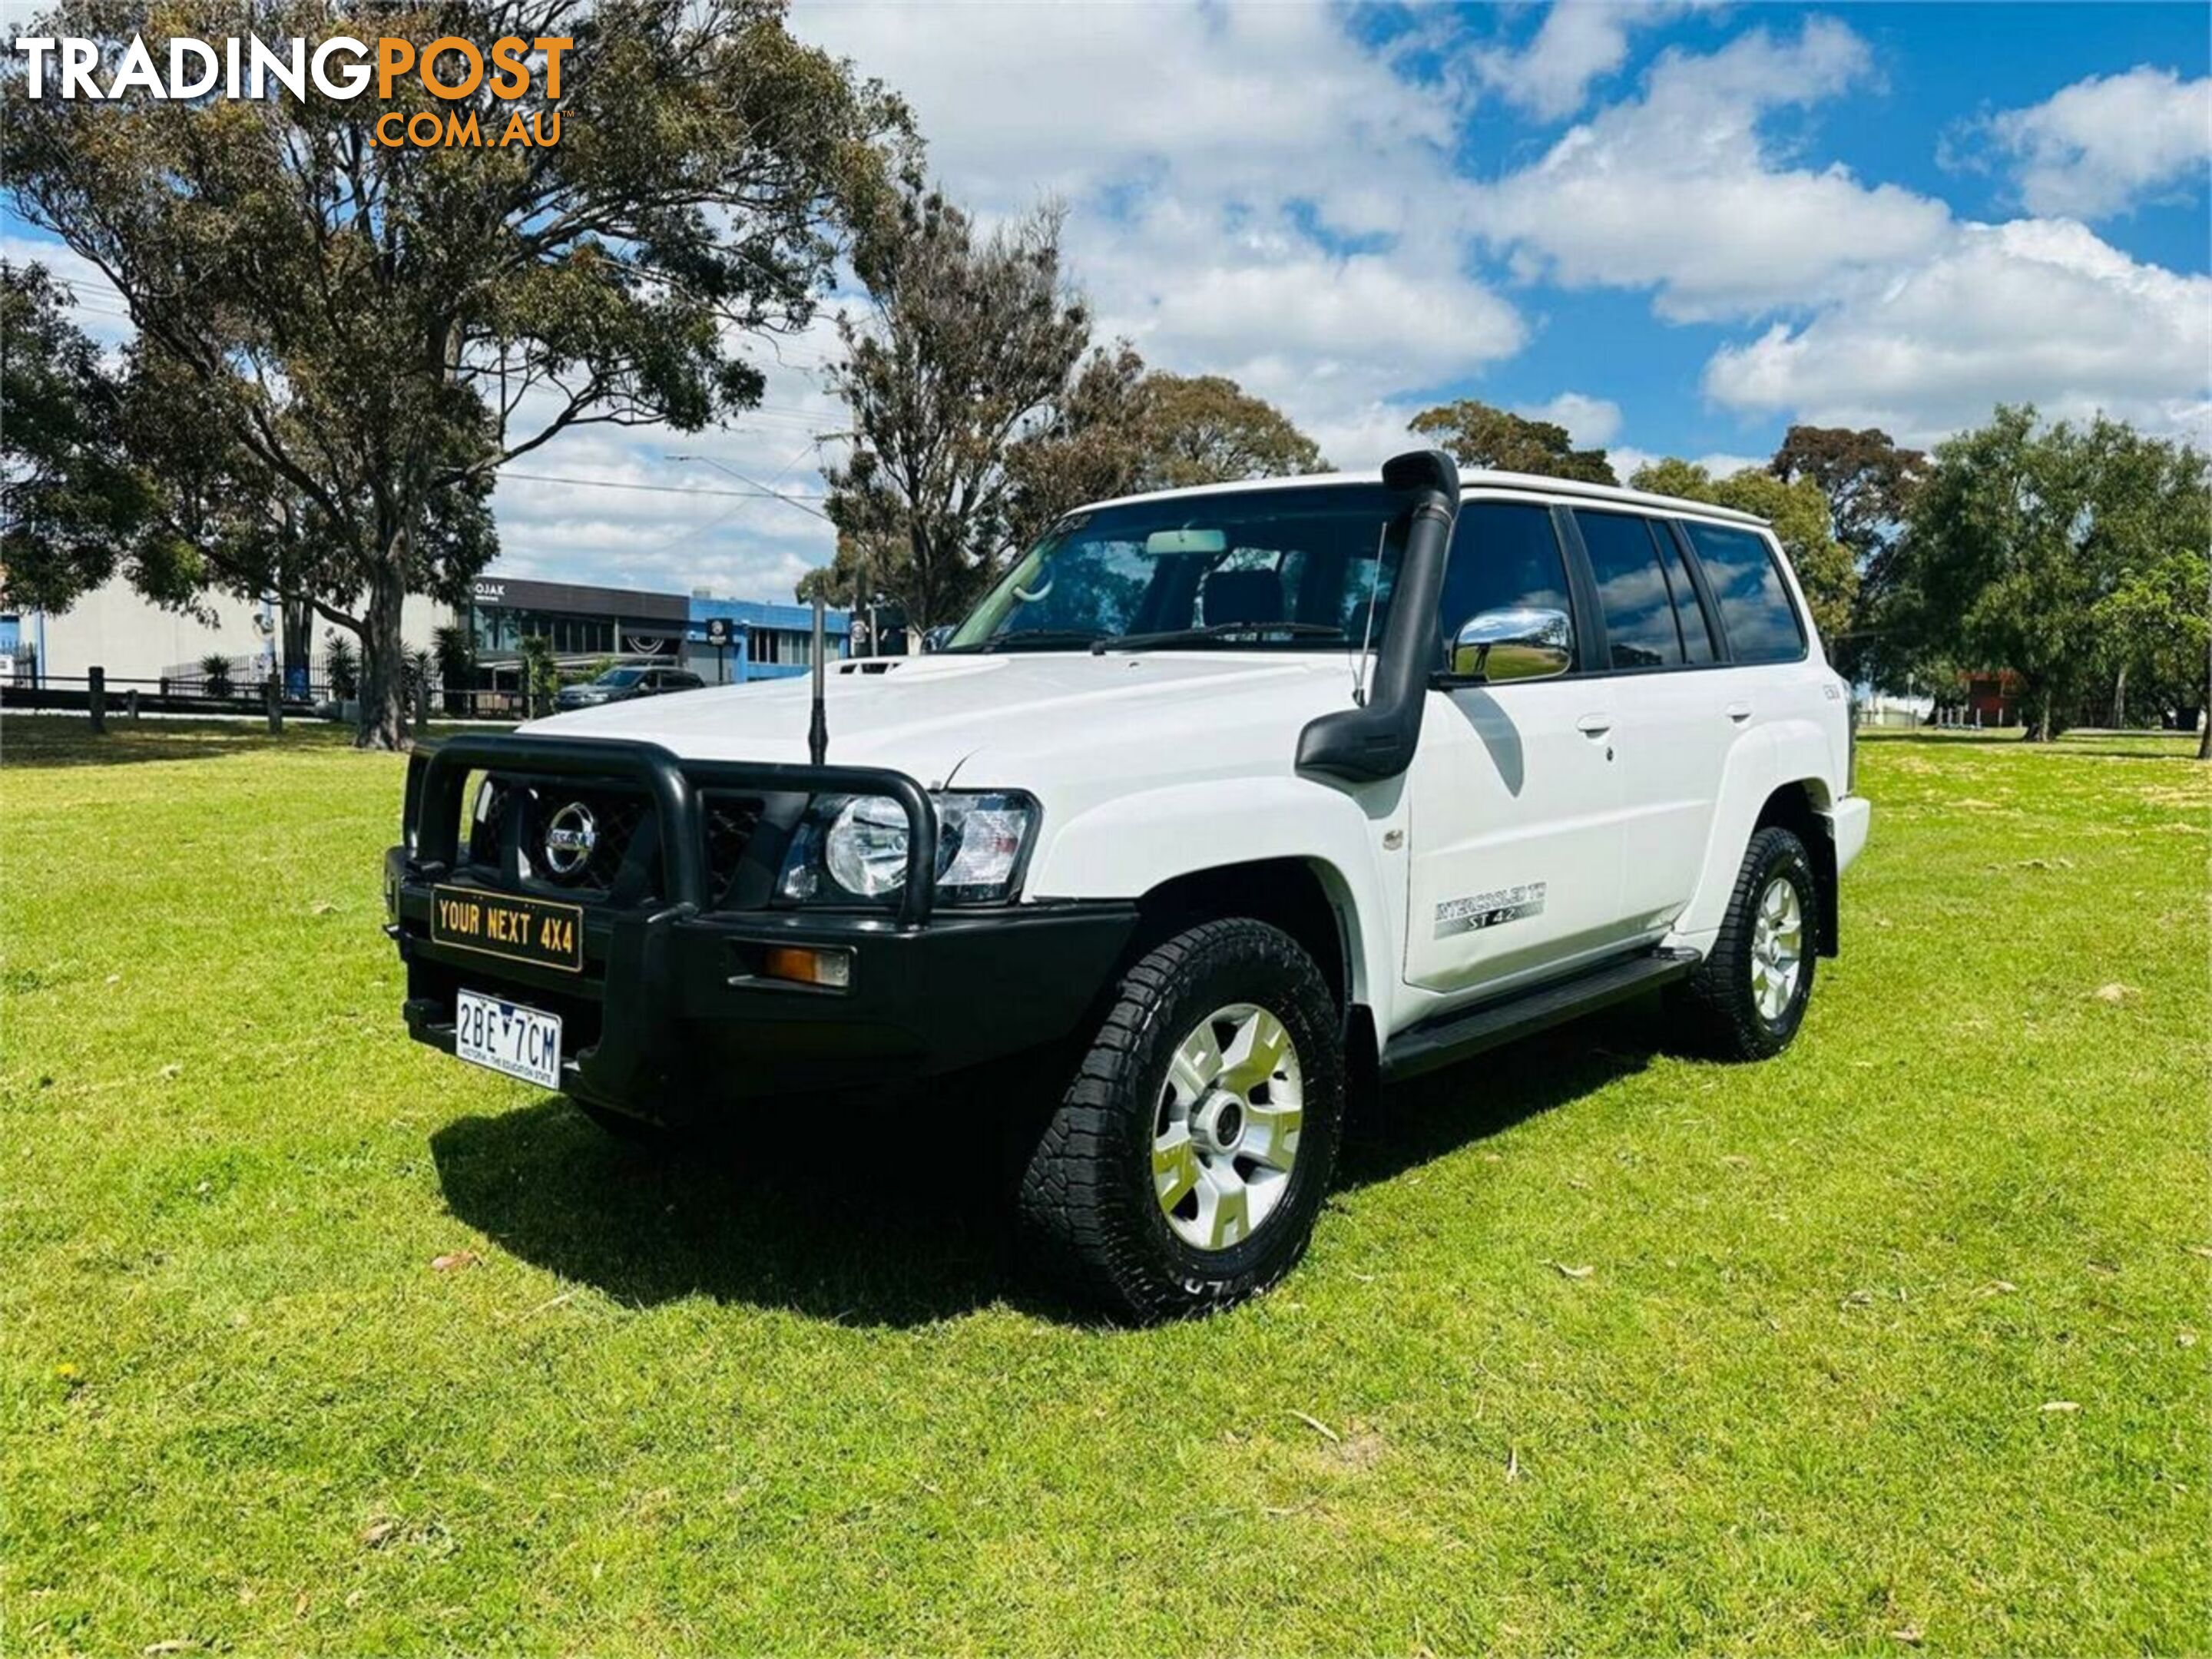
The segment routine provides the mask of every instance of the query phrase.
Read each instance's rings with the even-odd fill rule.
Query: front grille
[[[599,787],[580,787],[563,781],[492,775],[472,799],[465,854],[470,864],[488,874],[532,890],[625,902],[641,902],[661,890],[659,840],[655,813],[647,798],[635,791]]]
[[[646,799],[635,793],[546,782],[526,784],[519,839],[532,874],[568,890],[589,896],[607,896],[622,886],[625,898],[641,898],[659,891],[659,848],[653,811]],[[556,842],[559,830],[581,825],[590,827],[589,848],[580,854],[573,844],[565,850]]]
[[[708,885],[716,908],[741,908],[749,896],[740,890],[744,860],[760,823],[763,804],[759,798],[709,793],[703,800]]]
[[[504,775],[484,775],[465,795],[462,857],[482,877],[525,891],[625,905],[640,904],[665,895],[658,811],[643,793],[616,787]],[[718,909],[757,908],[769,903],[785,836],[806,798],[796,795],[776,819],[783,830],[763,834],[768,798],[708,789],[697,797],[710,906]],[[562,811],[574,805],[589,812],[593,836],[589,855],[568,870],[549,841],[563,820]]]
[[[463,805],[467,861],[483,869],[499,871],[502,866],[501,836],[511,802],[511,787],[506,780],[492,777],[483,779],[477,790],[464,792]]]

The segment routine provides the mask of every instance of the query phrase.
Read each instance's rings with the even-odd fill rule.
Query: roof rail
[[[1758,515],[1738,509],[1690,499],[1632,489],[1539,475],[1504,471],[1480,471],[1464,476],[1462,485],[1462,494],[1482,489],[1515,489],[1688,514],[1764,527],[1768,521]]]
[[[1480,490],[1518,491],[1580,499],[1765,527],[1768,522],[1758,515],[1711,503],[1625,488],[1512,471],[1479,470],[1461,474],[1460,495]],[[1091,501],[1071,511],[1082,513],[1170,498],[1203,497],[1252,491],[1376,483],[1380,473],[1338,473],[1268,477],[1148,492]]]

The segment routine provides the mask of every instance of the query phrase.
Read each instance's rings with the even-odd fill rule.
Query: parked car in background
[[[704,682],[698,675],[681,669],[627,665],[610,668],[591,682],[562,688],[555,700],[556,710],[574,710],[672,692],[703,689]]]

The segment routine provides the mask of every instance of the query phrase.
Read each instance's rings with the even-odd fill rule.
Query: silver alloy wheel
[[[1803,922],[1802,906],[1796,885],[1785,877],[1776,877],[1765,888],[1756,911],[1752,940],[1750,972],[1753,995],[1762,1018],[1771,1024],[1781,1018],[1795,995],[1802,970]]]
[[[1183,1242],[1204,1252],[1224,1250],[1251,1237],[1286,1194],[1303,1127],[1301,1063],[1295,1046],[1279,1018],[1255,1004],[1235,1004],[1218,1010],[1192,1029],[1173,1053],[1156,1115],[1152,1164],[1156,1194],[1170,1226]]]

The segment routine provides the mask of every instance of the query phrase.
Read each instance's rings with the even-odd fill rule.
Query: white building
[[[82,679],[91,666],[100,666],[110,685],[152,684],[181,669],[195,675],[202,659],[218,653],[232,660],[234,684],[258,683],[267,671],[250,665],[275,662],[278,652],[276,607],[213,594],[204,596],[204,617],[156,607],[120,578],[82,597],[66,613],[22,612],[0,616],[0,658],[14,658],[15,678],[26,678],[34,657],[40,678],[65,685]],[[403,631],[409,649],[429,647],[434,629],[453,620],[450,608],[418,596],[409,596],[403,610]],[[313,629],[313,655],[319,672],[326,623],[319,618]]]

